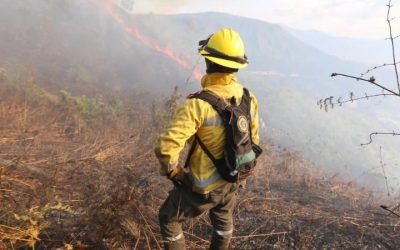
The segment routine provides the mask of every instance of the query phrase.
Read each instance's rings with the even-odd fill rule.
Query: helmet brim
[[[215,63],[228,68],[239,69],[244,68],[248,66],[248,63],[244,63],[244,64],[229,60],[215,57],[211,56],[210,53],[203,49],[202,49],[199,51],[201,55],[202,55],[209,60]]]

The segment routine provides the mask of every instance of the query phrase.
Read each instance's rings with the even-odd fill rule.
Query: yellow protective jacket
[[[210,104],[202,100],[194,98],[195,99],[187,99],[185,103],[179,108],[172,122],[168,127],[165,133],[161,135],[155,150],[157,157],[161,164],[160,174],[164,175],[176,167],[178,167],[179,156],[187,141],[192,142],[196,132],[201,140],[216,159],[223,157],[222,156],[225,145],[225,130],[222,123],[222,120]],[[189,165],[189,176],[193,183],[193,191],[203,194],[205,194],[217,188],[226,182],[219,174],[212,162],[199,146],[197,146],[191,158]],[[239,102],[243,94],[243,86],[238,83],[236,78],[233,74],[219,73],[213,73],[203,76],[201,83],[204,90],[211,91],[216,95],[227,100],[234,96]],[[251,112],[252,120],[251,129],[253,142],[259,145],[259,125],[258,106],[257,101],[253,94],[250,94],[251,98]]]

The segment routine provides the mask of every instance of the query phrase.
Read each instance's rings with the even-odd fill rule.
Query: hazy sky
[[[295,28],[304,29],[314,29],[338,36],[356,37],[384,39],[387,35],[386,13],[388,0],[200,0],[135,0],[135,11],[142,13],[169,13],[167,14],[193,12],[216,11],[260,19],[272,22],[284,24]],[[395,28],[400,27],[400,0],[393,0],[394,7],[392,11],[394,16],[399,18],[394,21]]]

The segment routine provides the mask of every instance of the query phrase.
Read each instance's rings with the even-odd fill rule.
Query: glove
[[[169,171],[166,175],[168,179],[172,180],[176,177],[182,172],[183,172],[182,168],[178,166],[176,166],[176,167]]]
[[[182,184],[184,181],[185,177],[185,173],[181,167],[179,166],[177,166],[169,172],[166,174],[167,178],[173,182],[174,182],[174,184],[182,185]]]

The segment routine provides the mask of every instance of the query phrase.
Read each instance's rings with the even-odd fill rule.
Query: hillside
[[[277,71],[287,75],[294,74],[305,76],[315,76],[315,72],[319,72],[320,75],[329,75],[333,67],[337,70],[352,69],[357,69],[357,64],[347,62],[326,54],[322,53],[316,49],[301,42],[286,32],[278,25],[252,19],[220,13],[211,13],[170,15],[143,15],[139,16],[135,19],[149,36],[157,38],[160,41],[168,41],[170,46],[174,46],[174,42],[177,38],[185,43],[178,48],[184,53],[189,55],[194,52],[193,47],[197,41],[210,35],[210,30],[215,30],[222,27],[234,27],[241,35],[246,45],[246,51],[251,61],[252,66],[251,71],[267,71],[265,70]],[[167,29],[169,32],[160,32]]]
[[[266,128],[263,132],[267,140],[284,147],[302,151],[317,164],[352,179],[367,170],[376,169],[370,172],[375,181],[371,182],[369,178],[360,178],[364,183],[374,183],[378,186],[385,182],[378,169],[378,145],[360,149],[359,144],[367,139],[370,132],[377,130],[383,131],[397,129],[395,112],[382,112],[385,110],[396,110],[397,105],[392,103],[390,109],[385,106],[375,109],[365,104],[353,105],[348,109],[335,110],[326,114],[316,104],[319,99],[331,96],[347,96],[351,90],[356,95],[365,95],[364,84],[350,84],[346,81],[333,80],[328,77],[333,71],[338,71],[357,74],[365,69],[360,65],[345,61],[324,53],[298,40],[278,25],[220,13],[211,13],[172,15],[149,15],[130,16],[109,3],[101,1],[62,1],[58,2],[43,0],[17,1],[5,0],[0,3],[0,22],[6,25],[1,25],[0,51],[1,57],[0,66],[17,75],[27,67],[35,75],[39,82],[48,84],[55,89],[65,89],[77,94],[84,94],[90,97],[98,95],[95,88],[88,88],[84,86],[93,84],[121,91],[147,91],[162,97],[176,85],[185,95],[199,88],[198,82],[190,73],[195,65],[202,71],[203,64],[196,52],[197,41],[208,36],[210,32],[224,26],[232,26],[243,34],[250,60],[250,67],[239,74],[239,79],[258,95]],[[387,162],[399,162],[396,150],[400,145],[398,141],[387,138],[382,140]],[[399,185],[400,176],[394,165],[388,165],[391,177],[390,183],[394,189]]]
[[[36,78],[29,74],[22,74],[16,79],[3,70],[0,92],[0,205],[0,249],[19,249],[26,245],[38,249],[159,249],[161,244],[156,213],[172,184],[158,174],[158,164],[152,150],[155,139],[174,110],[179,97],[178,93],[172,93],[169,98],[156,101],[144,93],[128,93],[87,86],[103,94],[95,98],[89,98],[60,90],[56,91],[53,85],[40,87]],[[395,205],[394,200],[375,197],[369,190],[360,188],[353,182],[344,182],[334,176],[322,172],[300,153],[277,149],[269,145],[259,162],[256,174],[250,178],[246,189],[241,190],[235,212],[235,220],[237,225],[232,244],[233,249],[267,249],[280,248],[293,249],[350,248],[395,249],[400,243],[398,235],[398,219],[379,208],[379,205]],[[211,228],[208,216],[203,216],[185,225],[185,236],[191,249],[208,249]]]
[[[79,83],[96,83],[116,89],[123,87],[137,88],[160,82],[160,75],[166,84],[164,90],[174,85],[177,76],[182,79],[188,76],[177,65],[171,64],[170,60],[145,46],[139,41],[128,36],[112,18],[93,1],[60,1],[56,2],[47,0],[18,2],[6,0],[0,3],[0,22],[6,25],[1,25],[0,30],[2,34],[0,42],[1,65],[9,70],[18,72],[21,67],[30,67],[41,81],[68,88]],[[166,65],[156,69],[154,65]]]
[[[40,75],[54,74],[50,80],[62,80],[64,84],[72,84],[80,77],[89,82],[108,82],[113,79],[113,85],[154,84],[162,75],[165,82],[161,86],[169,87],[183,84],[189,72],[183,72],[177,63],[164,54],[156,51],[155,46],[169,49],[191,65],[197,56],[196,46],[198,41],[208,36],[211,30],[227,26],[233,27],[241,33],[247,46],[247,53],[251,61],[250,72],[270,72],[283,76],[295,75],[301,78],[316,79],[303,86],[296,86],[300,89],[323,88],[335,89],[327,77],[333,71],[348,71],[356,73],[362,69],[361,65],[347,62],[326,54],[297,40],[278,25],[220,13],[208,13],[170,16],[152,15],[129,16],[114,6],[101,1],[86,2],[74,1],[55,3],[47,0],[19,2],[7,0],[1,2],[0,21],[5,24],[1,28],[3,37],[0,41],[0,49],[2,60],[11,64],[34,65]],[[134,29],[137,35],[127,32],[129,28]]]

